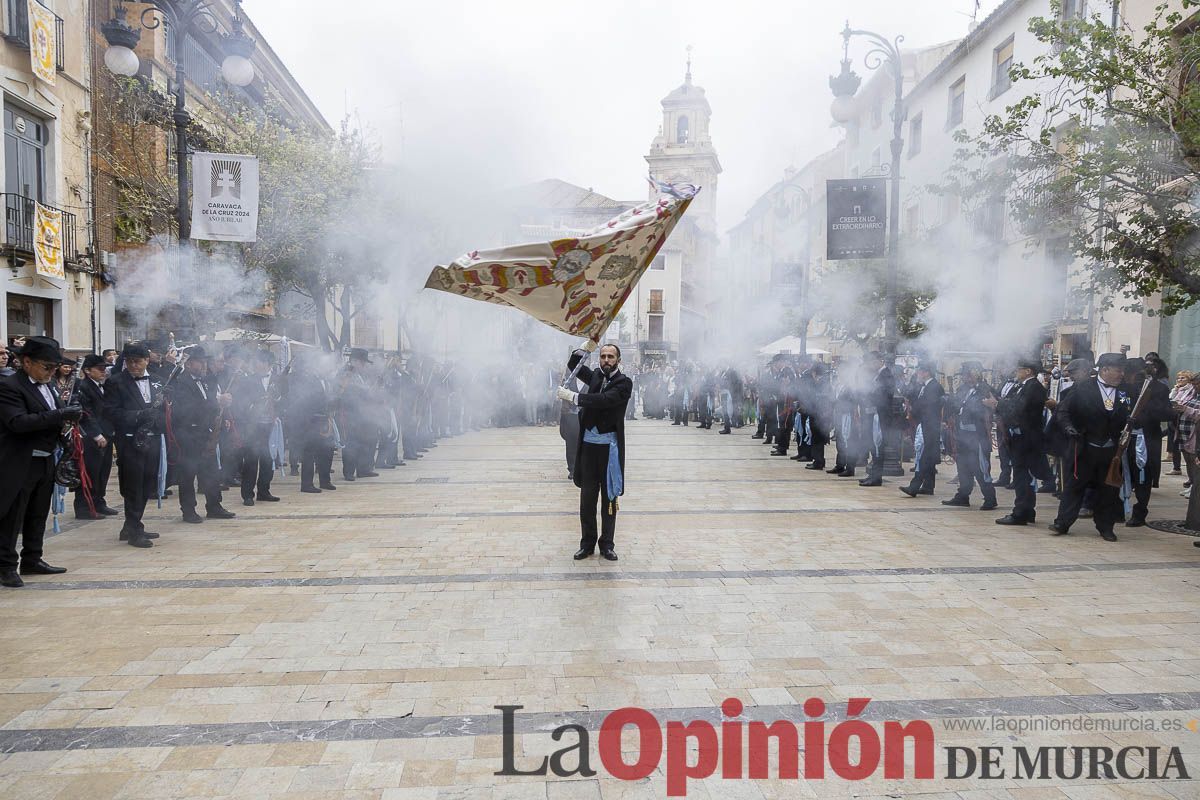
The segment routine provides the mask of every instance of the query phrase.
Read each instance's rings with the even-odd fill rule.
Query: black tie
[[[150,380],[148,375],[140,377],[138,377],[134,378],[135,381],[146,381]]]

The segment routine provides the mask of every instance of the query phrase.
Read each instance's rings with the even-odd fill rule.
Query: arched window
[[[688,118],[684,115],[679,117],[677,124],[676,139],[678,144],[686,144],[689,140]]]

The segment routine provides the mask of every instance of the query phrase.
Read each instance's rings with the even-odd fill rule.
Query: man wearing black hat
[[[83,448],[85,467],[90,479],[90,493],[92,505],[97,515],[114,516],[121,513],[107,505],[106,490],[110,478],[113,458],[114,429],[104,411],[104,384],[107,378],[108,364],[101,355],[90,354],[85,357],[82,365],[83,377],[77,388],[77,398],[84,411],[80,424],[83,434]],[[87,503],[87,497],[81,487],[74,489],[74,508],[77,519],[94,519],[93,514]]]
[[[236,456],[240,462],[240,489],[244,506],[254,506],[256,501],[277,502],[280,498],[271,494],[270,489],[274,471],[274,464],[270,449],[270,437],[276,418],[277,388],[271,381],[274,358],[267,350],[259,350],[252,354],[245,372],[235,378],[228,390],[233,397],[233,415],[242,444]]]
[[[942,505],[969,507],[969,500],[974,484],[978,483],[983,499],[981,510],[993,510],[998,504],[990,470],[992,411],[983,401],[995,398],[993,390],[983,379],[983,365],[977,361],[966,361],[961,366],[962,382],[948,408],[955,432],[955,458],[958,477],[958,488],[953,498],[942,501]]]
[[[1098,362],[1098,376],[1074,385],[1069,396],[1058,404],[1056,414],[1059,425],[1070,441],[1064,490],[1055,521],[1049,526],[1052,535],[1065,535],[1078,517],[1085,491],[1090,487],[1095,492],[1093,522],[1105,541],[1117,541],[1113,528],[1121,513],[1118,489],[1107,484],[1106,478],[1111,463],[1116,454],[1121,433],[1132,411],[1133,402],[1130,396],[1122,387],[1125,357],[1118,352],[1100,355]]]
[[[1127,358],[1125,365],[1125,391],[1135,402],[1144,386],[1148,394],[1141,410],[1131,426],[1135,439],[1126,450],[1126,468],[1129,472],[1132,489],[1135,499],[1126,527],[1140,527],[1145,525],[1152,488],[1157,488],[1162,466],[1163,425],[1174,418],[1167,386],[1147,372],[1152,362],[1137,358]]]
[[[1045,461],[1043,453],[1044,411],[1047,392],[1036,377],[1042,364],[1035,359],[1019,359],[1015,375],[1015,386],[1007,396],[997,401],[986,401],[985,404],[997,411],[1002,420],[1012,466],[1012,481],[1015,494],[1014,507],[1010,514],[995,521],[1001,525],[1023,525],[1036,521],[1036,480]]]
[[[65,568],[49,566],[42,557],[45,528],[54,488],[54,451],[65,423],[79,421],[83,412],[82,406],[65,406],[49,385],[61,359],[58,342],[48,337],[29,337],[17,354],[20,368],[13,374],[0,378],[0,585],[15,588],[24,584],[19,574],[57,574],[65,572]],[[19,561],[16,545],[18,534],[23,538]]]
[[[123,371],[109,377],[105,385],[104,410],[115,431],[119,485],[124,501],[124,523],[118,539],[134,547],[148,548],[159,534],[146,531],[142,519],[148,499],[156,494],[161,454],[161,436],[165,430],[164,396],[161,384],[153,380],[148,371],[150,350],[141,344],[128,344],[122,352]]]
[[[916,369],[916,384],[910,392],[909,399],[910,414],[915,423],[914,442],[920,444],[915,473],[908,487],[900,487],[901,492],[911,497],[921,494],[933,495],[936,478],[936,469],[941,459],[941,440],[942,414],[945,401],[945,391],[936,378],[936,367],[924,362]]]
[[[180,506],[184,522],[198,524],[204,521],[195,511],[197,486],[206,499],[206,516],[210,519],[230,519],[236,515],[223,507],[217,465],[215,432],[221,410],[229,407],[232,399],[230,395],[218,392],[216,385],[207,379],[208,366],[207,355],[201,347],[192,347],[184,355],[183,374],[177,377],[169,389],[171,414],[170,428],[175,450]]]
[[[867,429],[866,436],[870,458],[866,477],[859,482],[859,486],[877,487],[882,485],[884,444],[888,441],[896,423],[893,418],[892,403],[895,392],[895,376],[881,352],[871,352],[864,360],[864,365],[873,372],[872,385],[864,399],[863,420]],[[875,422],[879,422],[880,438],[878,443],[874,437]]]
[[[352,482],[359,478],[377,477],[379,473],[373,470],[379,435],[376,407],[367,378],[367,372],[373,363],[365,349],[352,348],[346,368],[347,373],[340,400],[343,424],[343,434],[342,467],[344,480]],[[438,378],[431,374],[428,386],[434,394],[438,385]],[[437,412],[437,400],[432,400],[430,423]],[[439,433],[434,429],[433,437]]]

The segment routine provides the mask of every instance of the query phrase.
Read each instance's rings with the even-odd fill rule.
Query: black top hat
[[[1066,366],[1066,371],[1068,375],[1072,375],[1080,373],[1090,373],[1093,367],[1091,361],[1083,358],[1077,358],[1069,362]]]
[[[1112,367],[1124,368],[1126,357],[1120,353],[1104,353],[1097,359],[1097,368]]]
[[[979,373],[983,373],[983,366],[981,362],[977,361],[964,361],[960,366],[960,373],[965,374],[969,372]]]
[[[82,366],[84,370],[90,369],[96,367],[107,367],[108,365],[103,356],[96,354],[88,354],[84,359]]]
[[[1123,369],[1128,373],[1136,373],[1145,371],[1147,367],[1147,363],[1143,358],[1137,357],[1131,357],[1126,359],[1123,365]]]
[[[140,343],[131,342],[125,345],[122,352],[122,357],[126,359],[133,358],[149,358],[150,352],[146,346]]]
[[[187,359],[208,359],[208,354],[201,346],[193,346],[186,351]]]
[[[370,360],[368,350],[361,348],[351,348],[349,356],[349,360],[355,360],[362,361],[369,364],[374,363]]]
[[[58,341],[50,337],[36,336],[26,337],[24,346],[15,354],[20,357],[27,357],[37,360],[49,362],[59,362],[61,358],[60,346]]]
[[[1028,357],[1022,357],[1017,359],[1017,367],[1022,368],[1029,369],[1035,372],[1040,372],[1043,368],[1043,364],[1039,359]]]

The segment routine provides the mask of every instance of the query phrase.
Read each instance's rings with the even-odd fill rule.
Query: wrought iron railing
[[[31,255],[34,249],[35,237],[36,203],[33,199],[18,194],[8,193],[0,193],[3,203],[5,218],[3,247],[9,251],[17,251]],[[43,204],[47,208],[62,213],[62,225],[61,236],[64,261],[71,262],[78,260],[75,214]]]
[[[27,0],[6,0],[6,31],[3,38],[25,48],[30,48],[30,30]],[[59,72],[65,69],[65,35],[63,18],[55,15],[56,67]]]

